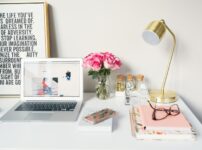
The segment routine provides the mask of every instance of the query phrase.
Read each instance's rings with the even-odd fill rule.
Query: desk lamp
[[[149,24],[143,33],[143,39],[148,43],[154,45],[158,44],[162,38],[166,30],[172,35],[173,39],[173,46],[171,50],[168,62],[163,80],[162,85],[160,90],[151,90],[149,94],[150,94],[150,100],[154,102],[164,103],[168,103],[175,102],[176,100],[176,92],[169,90],[165,90],[165,86],[167,78],[171,63],[172,59],[176,44],[176,39],[174,34],[166,24],[164,20],[157,20],[159,21],[154,21]]]

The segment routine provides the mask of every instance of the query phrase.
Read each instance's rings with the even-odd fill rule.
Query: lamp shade
[[[148,43],[154,45],[158,44],[163,36],[166,30],[166,28],[164,24],[164,21],[162,20],[158,21],[154,21],[149,24],[143,33],[143,39]]]

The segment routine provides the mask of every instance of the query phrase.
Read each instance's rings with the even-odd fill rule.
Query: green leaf
[[[91,69],[91,70],[88,71],[88,75],[93,77],[91,78],[93,79],[97,79],[99,75],[100,76],[105,76],[110,75],[111,71],[110,69],[102,68],[98,71],[95,71]]]
[[[103,68],[99,70],[99,75],[106,75],[104,76],[109,75],[110,75],[110,69]]]
[[[88,71],[88,75],[92,76],[93,79],[96,79],[97,78],[99,74],[98,71],[90,70]]]

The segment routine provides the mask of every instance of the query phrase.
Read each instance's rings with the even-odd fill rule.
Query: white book
[[[113,118],[110,118],[106,120],[96,124],[92,124],[88,122],[84,119],[85,117],[86,116],[90,114],[100,110],[101,109],[96,109],[95,111],[95,108],[85,108],[82,113],[81,117],[78,123],[78,130],[81,131],[92,131],[96,132],[94,131],[99,132],[112,132],[112,130]]]
[[[158,134],[152,133],[152,130],[150,134],[149,133],[145,133],[137,132],[136,134],[136,138],[140,140],[192,140],[190,141],[195,140],[195,136],[193,134],[187,133],[188,134],[182,133],[176,133],[175,130],[172,134],[172,132],[168,133],[167,131],[165,134],[165,132],[162,134]]]

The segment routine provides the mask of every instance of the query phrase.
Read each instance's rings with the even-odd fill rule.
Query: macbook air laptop
[[[48,58],[44,59],[22,59],[21,74],[21,100],[12,108],[0,119],[3,121],[75,121],[77,118],[81,108],[83,99],[83,78],[82,59],[56,58]]]

